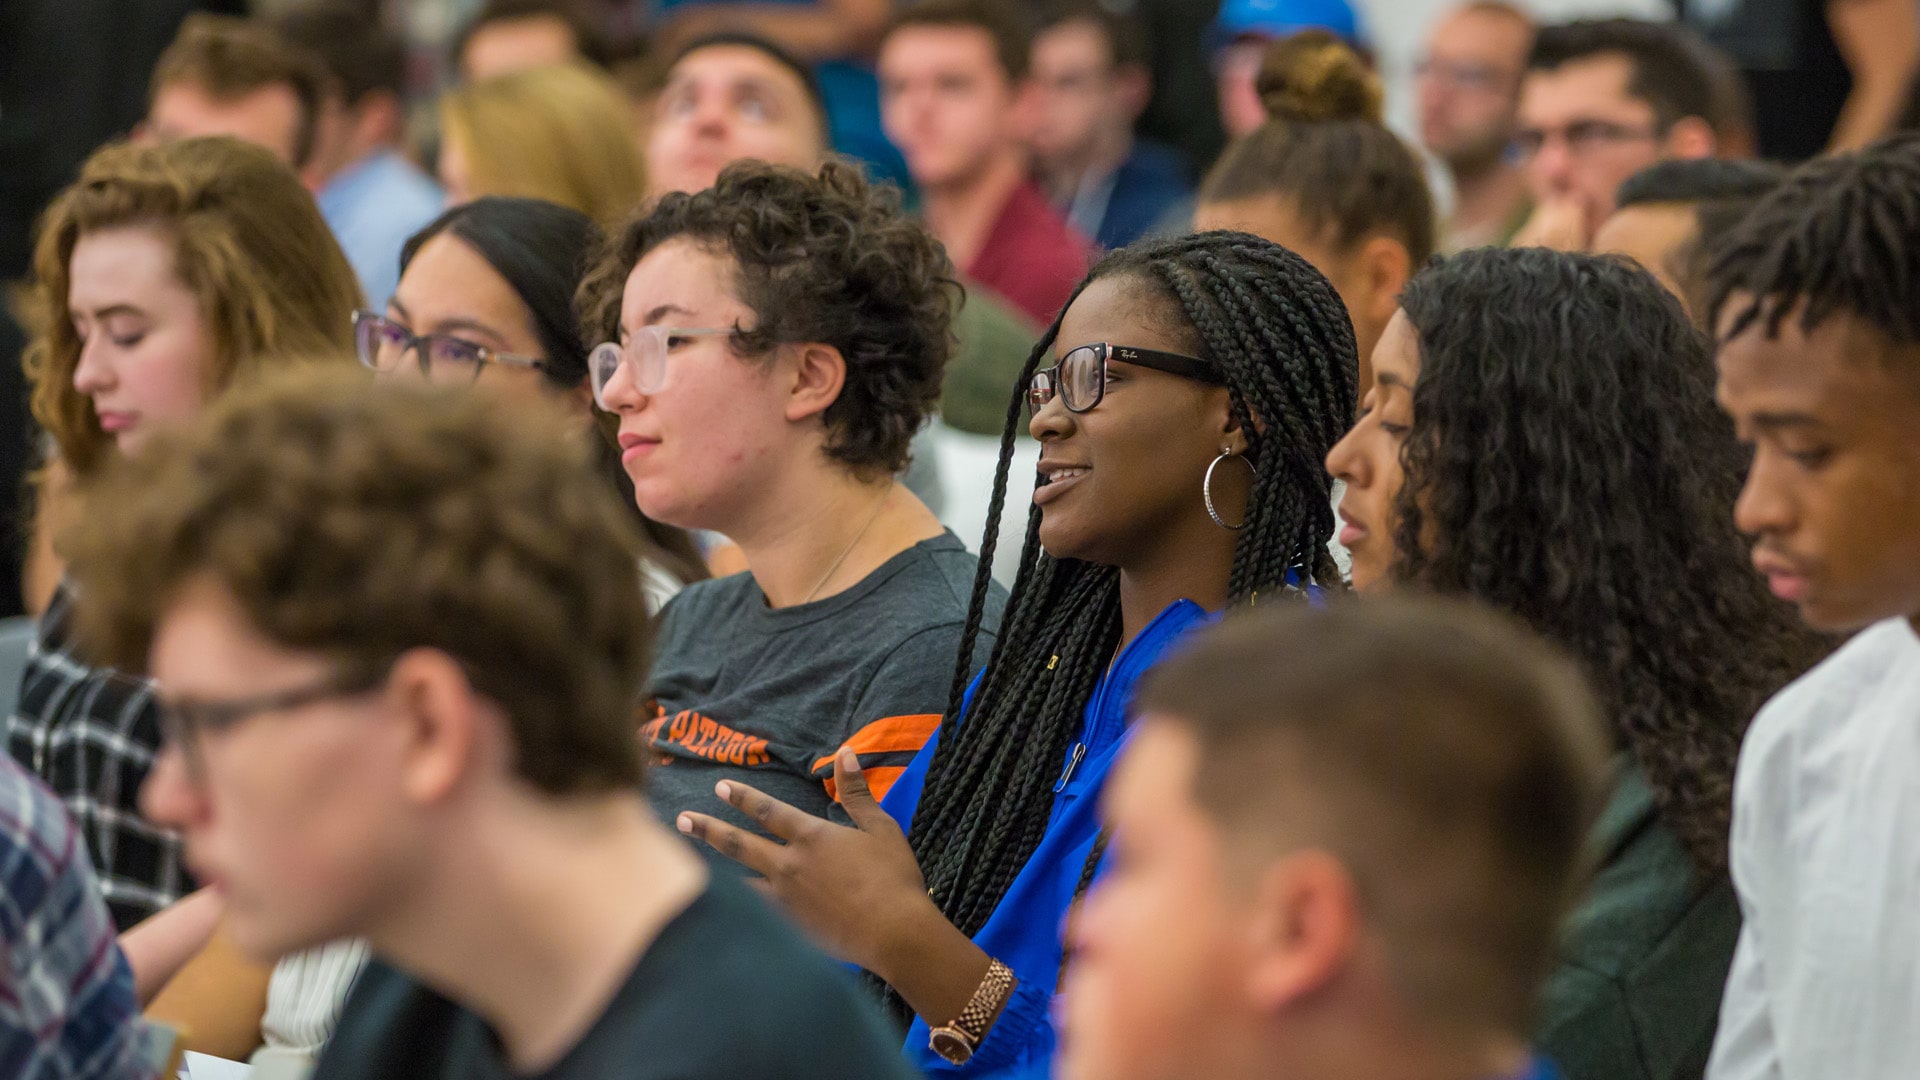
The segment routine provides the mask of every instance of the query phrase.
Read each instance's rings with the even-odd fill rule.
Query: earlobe
[[[822,415],[837,400],[845,386],[847,367],[844,356],[836,347],[822,343],[806,343],[795,346],[792,385],[786,416],[791,423]]]
[[[1023,79],[1013,87],[1008,127],[1009,132],[1022,142],[1031,138],[1038,125],[1040,106],[1037,86],[1029,79]]]
[[[591,419],[596,416],[595,404],[592,387],[588,381],[584,379],[564,395],[566,399],[583,414]]]
[[[1122,103],[1128,114],[1136,119],[1143,113],[1151,102],[1153,81],[1151,73],[1144,65],[1133,64],[1121,67],[1115,75],[1118,86],[1116,97]]]

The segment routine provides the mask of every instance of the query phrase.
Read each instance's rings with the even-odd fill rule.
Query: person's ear
[[[373,90],[363,95],[359,103],[347,107],[352,145],[357,149],[389,145],[397,140],[404,130],[404,109],[397,97],[389,91]]]
[[[573,387],[560,391],[560,400],[568,410],[577,410],[579,415],[585,416],[591,422],[598,422],[599,416],[590,381],[585,378]]]
[[[1237,455],[1245,453],[1249,446],[1248,434],[1232,410],[1230,393],[1223,387],[1214,394],[1217,428],[1221,435],[1219,442],[1221,448]]]
[[[405,796],[416,804],[429,805],[446,801],[469,776],[485,738],[486,713],[499,711],[474,690],[464,670],[450,655],[435,649],[417,648],[402,655],[391,667],[386,689],[387,701],[401,727],[400,740],[404,755],[401,773]]]
[[[1682,160],[1693,160],[1714,157],[1719,150],[1718,140],[1711,125],[1701,117],[1686,117],[1676,122],[1669,130],[1665,139],[1666,157]]]
[[[1405,245],[1397,239],[1377,234],[1366,239],[1360,248],[1359,257],[1366,289],[1364,318],[1376,326],[1384,326],[1397,310],[1399,299],[1413,271],[1411,256]]]
[[[1031,140],[1038,126],[1040,113],[1037,83],[1032,78],[1025,77],[1010,81],[1008,88],[1010,103],[1007,132],[1023,145]]]
[[[1248,936],[1248,991],[1255,1007],[1271,1013],[1286,1009],[1337,980],[1351,967],[1362,936],[1362,916],[1357,886],[1343,864],[1329,852],[1310,849],[1291,853],[1268,867],[1254,885]]]
[[[1115,70],[1115,97],[1126,117],[1136,122],[1145,111],[1151,99],[1153,83],[1150,70],[1143,64],[1131,63],[1118,66]]]
[[[837,400],[845,386],[847,367],[845,358],[836,347],[823,343],[804,343],[790,347],[793,353],[791,385],[785,415],[791,423],[822,415]]]

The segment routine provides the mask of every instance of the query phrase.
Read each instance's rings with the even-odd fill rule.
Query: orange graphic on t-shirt
[[[771,761],[767,739],[741,733],[693,710],[682,710],[670,716],[656,706],[656,717],[642,728],[642,736],[658,751],[670,746],[685,754],[722,764],[747,767],[763,766]],[[663,752],[658,755],[659,764],[669,764],[676,755]]]

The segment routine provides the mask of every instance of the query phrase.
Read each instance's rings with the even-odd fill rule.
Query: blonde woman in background
[[[611,78],[581,64],[531,69],[487,79],[450,91],[441,102],[440,178],[452,206],[490,195],[536,198],[577,210],[602,223],[615,223],[631,213],[644,196],[644,171],[634,139],[635,121],[631,106]]]

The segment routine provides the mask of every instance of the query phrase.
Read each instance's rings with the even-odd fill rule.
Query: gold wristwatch
[[[995,959],[973,997],[957,1019],[948,1025],[934,1029],[930,1034],[929,1046],[932,1051],[953,1065],[964,1065],[975,1053],[1019,982],[1011,969],[1001,961]]]

